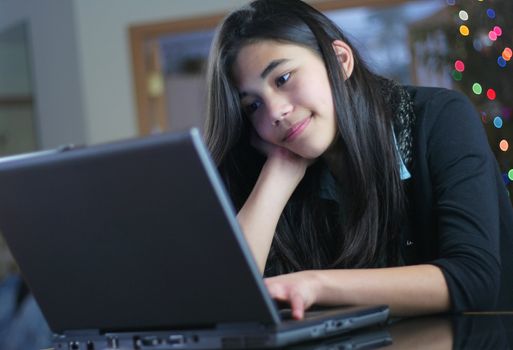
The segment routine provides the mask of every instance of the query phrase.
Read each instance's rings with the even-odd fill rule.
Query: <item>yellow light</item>
[[[161,73],[157,71],[154,71],[150,72],[147,78],[147,89],[149,97],[154,98],[161,97],[163,94],[165,90],[165,83]]]
[[[470,32],[469,28],[465,25],[461,25],[459,29],[460,30],[460,34],[464,36],[468,36],[470,33]]]

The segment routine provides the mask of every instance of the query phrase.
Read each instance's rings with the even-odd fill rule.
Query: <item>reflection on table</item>
[[[444,349],[473,349],[484,350],[513,349],[513,312],[511,313],[480,314],[449,316],[438,316],[398,319],[392,319],[385,327],[374,327],[357,332],[333,338],[320,342],[299,345],[287,348],[294,350],[381,349]]]

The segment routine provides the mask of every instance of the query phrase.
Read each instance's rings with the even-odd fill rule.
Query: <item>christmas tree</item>
[[[436,71],[445,76],[450,75],[453,88],[460,90],[470,98],[480,113],[492,150],[496,157],[504,179],[510,193],[513,194],[513,62],[512,58],[513,40],[513,0],[447,0],[447,6],[443,11],[424,23],[415,27],[412,33],[412,44],[423,43],[421,56],[418,51],[414,54],[423,66],[435,66]]]

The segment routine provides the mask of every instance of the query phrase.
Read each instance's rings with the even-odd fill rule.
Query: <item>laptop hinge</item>
[[[64,336],[71,337],[92,336],[97,336],[101,334],[100,330],[96,329],[82,329],[80,330],[73,330],[65,331],[62,333]]]

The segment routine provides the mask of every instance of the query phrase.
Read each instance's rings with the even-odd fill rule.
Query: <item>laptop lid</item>
[[[53,332],[89,330],[114,331],[209,327],[221,323],[255,323],[278,324],[279,316],[267,291],[238,225],[235,214],[220,179],[197,130],[193,129],[187,132],[164,134],[75,149],[71,147],[0,162],[0,228],[24,276]]]

